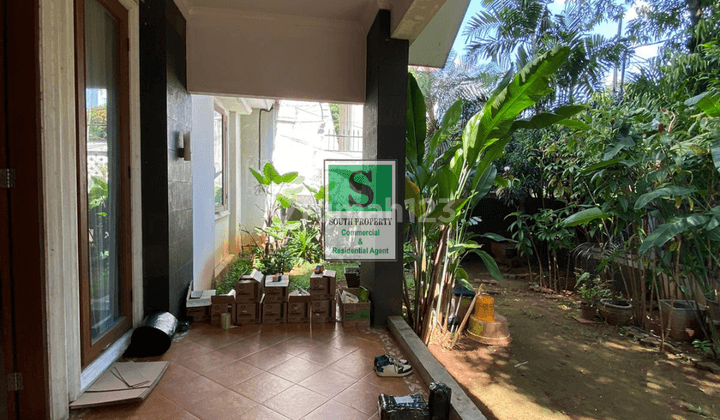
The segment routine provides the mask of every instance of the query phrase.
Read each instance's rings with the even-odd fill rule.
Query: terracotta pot
[[[628,325],[632,318],[632,305],[627,300],[617,299],[619,300],[607,299],[601,299],[599,310],[600,314],[609,325],[620,326]]]

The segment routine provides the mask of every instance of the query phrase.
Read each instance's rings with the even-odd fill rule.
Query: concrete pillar
[[[396,204],[404,205],[405,143],[407,100],[408,41],[390,38],[390,11],[380,9],[367,36],[366,98],[364,112],[363,159],[393,159],[397,161],[396,170]],[[361,272],[361,284],[369,289],[371,293],[373,315],[372,326],[385,327],[388,317],[402,314],[403,250],[404,224],[401,215],[397,215],[396,252],[398,258],[396,262],[363,262]]]

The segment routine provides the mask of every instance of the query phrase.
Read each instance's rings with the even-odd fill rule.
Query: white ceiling
[[[359,22],[365,24],[369,16],[374,18],[374,12],[378,10],[378,0],[315,0],[311,1],[301,0],[183,0],[187,5],[189,9],[200,8],[242,10],[275,14],[288,15],[331,20],[342,20]]]

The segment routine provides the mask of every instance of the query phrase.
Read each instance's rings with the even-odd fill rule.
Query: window
[[[76,0],[75,10],[76,35],[78,191],[81,339],[82,366],[86,366],[100,354],[102,350],[131,328],[131,261],[129,172],[130,168],[129,110],[128,19],[127,10],[116,0]]]
[[[227,144],[227,112],[219,105],[215,104],[213,123],[214,131],[214,198],[215,212],[218,213],[227,210],[227,184],[226,180],[227,176],[227,158],[226,154]]]

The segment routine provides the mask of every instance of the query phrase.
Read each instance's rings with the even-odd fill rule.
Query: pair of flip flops
[[[402,377],[411,374],[413,370],[406,359],[397,359],[388,354],[384,354],[379,356],[376,356],[374,362],[376,375],[383,377]]]

